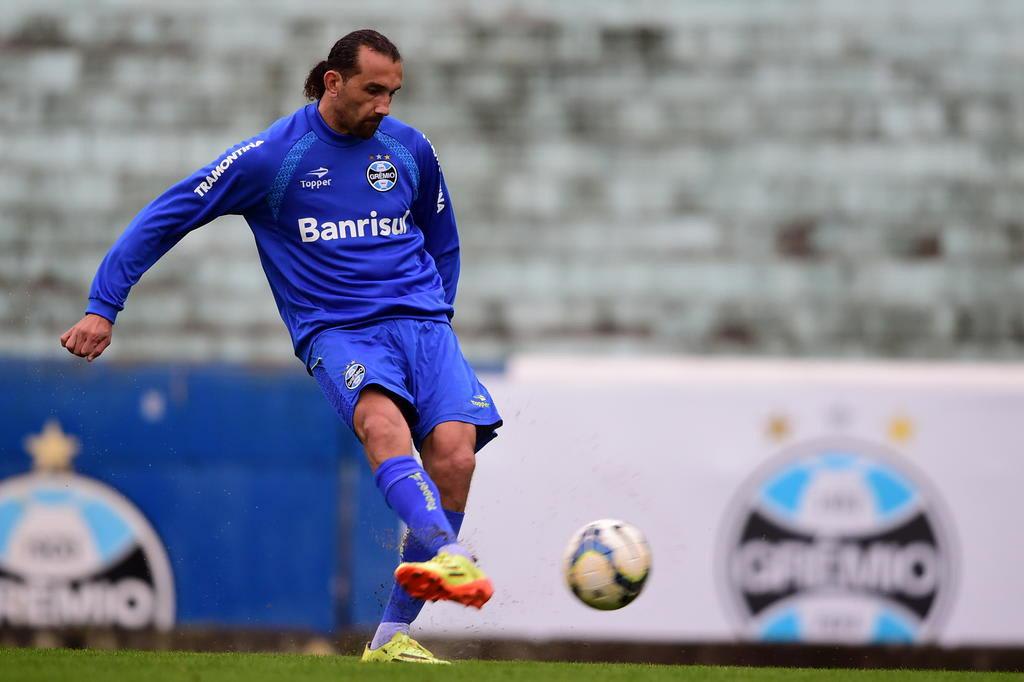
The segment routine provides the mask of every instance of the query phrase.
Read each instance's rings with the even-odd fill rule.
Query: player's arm
[[[109,346],[116,315],[121,311],[131,288],[156,261],[191,231],[222,215],[242,212],[265,196],[265,183],[262,178],[260,152],[263,140],[253,139],[231,148],[215,161],[173,186],[143,209],[131,222],[100,264],[91,287],[85,316],[61,336],[61,344],[71,353],[91,361],[97,357]]]
[[[429,141],[424,138],[418,154],[419,167],[421,175],[417,199],[413,206],[413,218],[425,235],[425,249],[433,258],[441,278],[447,304],[454,306],[460,269],[459,240],[453,208],[438,160]]]

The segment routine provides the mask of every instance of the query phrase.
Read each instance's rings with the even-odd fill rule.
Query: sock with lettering
[[[409,532],[429,554],[428,559],[436,555],[442,548],[446,551],[470,556],[457,542],[457,537],[441,506],[439,491],[432,480],[416,459],[411,456],[400,456],[385,460],[376,471],[375,480],[387,503],[398,515],[408,528]]]

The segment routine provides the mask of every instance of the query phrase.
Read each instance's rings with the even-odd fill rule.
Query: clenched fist
[[[91,313],[85,315],[81,320],[63,334],[60,339],[61,345],[74,355],[85,358],[90,362],[99,356],[111,343],[113,324],[104,317]]]

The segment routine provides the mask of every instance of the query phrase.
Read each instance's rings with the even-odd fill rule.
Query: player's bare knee
[[[475,467],[475,453],[471,447],[461,447],[450,450],[444,451],[433,451],[429,459],[424,459],[425,467],[437,486],[441,495],[442,504],[445,509],[460,512],[465,510],[472,477]]]
[[[466,485],[471,479],[475,469],[476,459],[473,449],[462,444],[448,449],[435,450],[429,460],[430,467],[428,471],[439,487],[460,489]]]
[[[387,411],[366,411],[355,423],[357,434],[364,443],[372,441],[378,441],[406,440],[406,433],[408,429],[400,413]]]
[[[462,446],[458,449],[452,451],[448,458],[450,468],[454,476],[460,479],[468,480],[472,475],[475,469],[476,461],[475,453],[471,447]]]
[[[367,389],[360,398],[353,417],[353,426],[357,436],[363,444],[371,461],[375,462],[384,458],[401,454],[409,454],[411,436],[405,419],[397,405],[383,392]]]

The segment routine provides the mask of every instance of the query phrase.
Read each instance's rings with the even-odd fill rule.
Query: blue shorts
[[[453,329],[447,322],[406,319],[391,319],[353,329],[331,329],[320,334],[312,343],[309,369],[329,401],[347,425],[352,429],[354,409],[362,390],[369,386],[378,386],[396,398],[410,426],[415,446],[419,450],[424,439],[438,424],[448,421],[466,422],[477,426],[477,451],[496,436],[495,430],[503,424],[489,393],[463,356]]]

